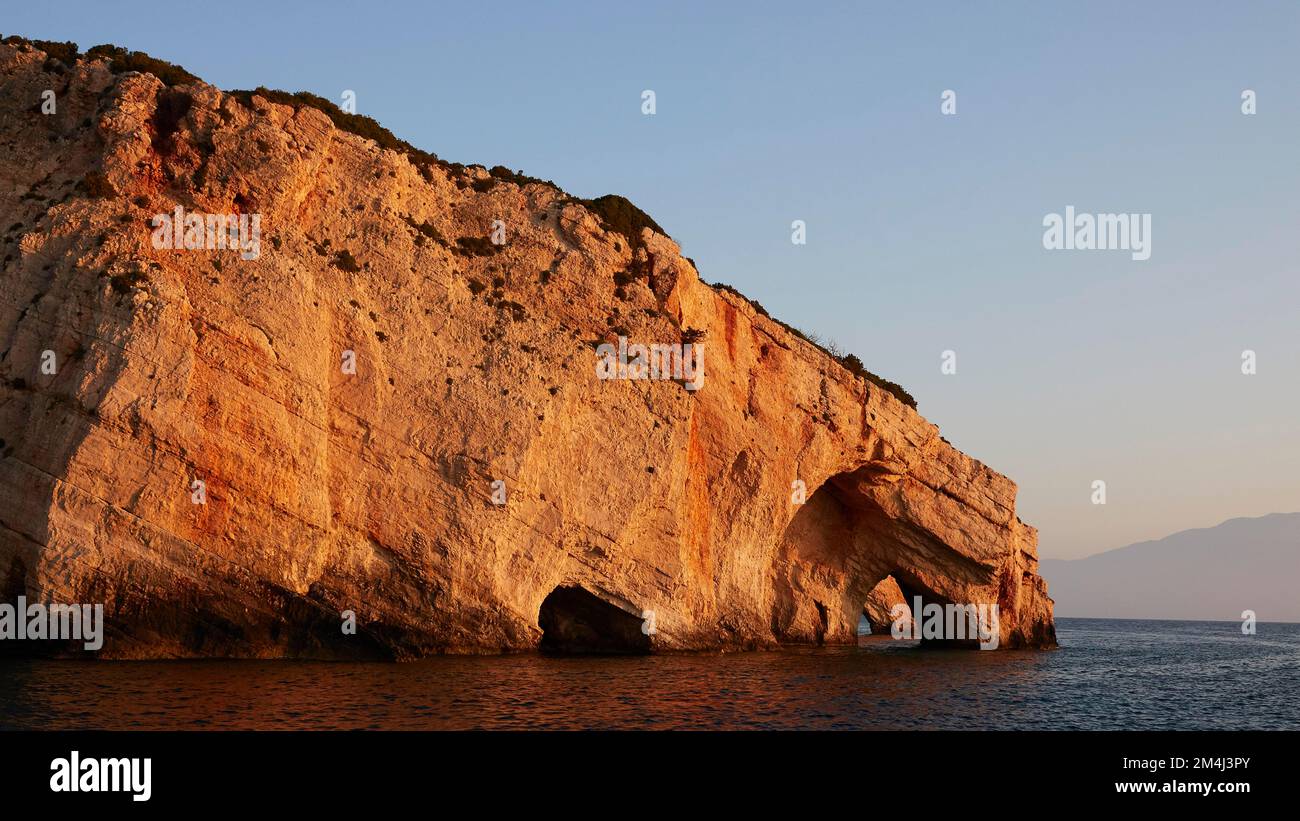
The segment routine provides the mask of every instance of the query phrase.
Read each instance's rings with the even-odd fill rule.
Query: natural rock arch
[[[833,476],[819,486],[793,516],[782,535],[776,567],[771,625],[775,639],[782,642],[847,644],[856,642],[858,621],[873,593],[883,580],[892,578],[910,609],[916,595],[926,604],[998,604],[1000,612],[1001,645],[1021,647],[1044,637],[1026,635],[1019,619],[1019,583],[1025,570],[1006,560],[982,562],[942,541],[927,529],[924,516],[905,517],[884,509],[885,504],[896,506],[902,490],[897,479],[868,464]]]

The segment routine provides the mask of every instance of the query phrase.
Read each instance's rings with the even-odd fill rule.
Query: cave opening
[[[888,510],[877,499],[889,500],[891,483],[881,467],[869,464],[828,477],[804,502],[788,522],[781,538],[773,590],[771,629],[778,641],[852,645],[871,635],[895,638],[892,628],[897,620],[901,640],[917,647],[950,648],[980,646],[966,613],[979,605],[965,603],[985,568],[955,552],[924,526]],[[939,626],[944,629],[950,620],[962,630],[923,630],[922,617],[935,608],[941,611]]]
[[[965,605],[958,609],[953,601],[924,587],[906,573],[896,571],[894,575],[903,600],[909,607],[911,638],[917,641],[917,647],[925,649],[979,649],[978,629],[974,623],[966,622]],[[945,633],[952,633],[943,637],[930,636],[928,632],[935,624],[926,625],[937,616]],[[955,624],[951,622],[954,617],[960,617],[963,621],[960,634],[954,630]]]
[[[892,636],[894,625],[897,621],[901,629],[909,629],[912,617],[911,608],[893,575],[887,575],[873,587],[864,604],[858,618],[856,633],[858,637],[867,636]]]
[[[538,624],[542,631],[542,638],[538,648],[543,652],[555,654],[643,654],[651,651],[650,636],[644,632],[642,619],[578,586],[561,586],[554,589],[543,601],[539,611]]]

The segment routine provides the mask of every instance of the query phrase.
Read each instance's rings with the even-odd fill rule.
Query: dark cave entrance
[[[966,611],[947,612],[956,605],[952,600],[924,588],[905,572],[895,572],[894,576],[905,601],[909,605],[914,640],[918,640],[917,647],[925,649],[979,649],[978,622],[968,622]],[[931,605],[941,612],[936,616],[946,625],[945,631],[954,627],[954,619],[960,618],[962,622],[960,633],[953,631],[953,635],[942,638],[926,637],[927,624],[937,615],[930,612]],[[914,606],[919,598],[920,610]],[[955,638],[963,634],[966,638]]]
[[[641,618],[577,586],[561,586],[552,591],[542,603],[539,612],[538,623],[543,632],[539,648],[542,652],[558,654],[642,654],[651,651],[650,636],[643,632]]]

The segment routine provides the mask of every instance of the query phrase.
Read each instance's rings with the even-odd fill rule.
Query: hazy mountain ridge
[[[1243,610],[1254,610],[1260,621],[1300,621],[1300,600],[1292,585],[1300,575],[1300,513],[1277,513],[1260,517],[1231,519],[1213,527],[1180,531],[1162,539],[1141,542],[1076,560],[1042,559],[1041,567],[1059,616],[1161,619],[1239,619]]]

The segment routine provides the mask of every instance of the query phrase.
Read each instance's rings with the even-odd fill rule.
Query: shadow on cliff
[[[156,375],[185,368],[160,341],[156,317],[148,314],[160,295],[143,285],[162,270],[136,250],[148,241],[149,227],[137,223],[126,194],[117,193],[104,175],[105,140],[96,128],[85,126],[113,107],[112,95],[70,83],[54,117],[33,111],[7,115],[6,129],[17,136],[0,147],[0,164],[26,174],[0,192],[0,208],[14,220],[24,247],[6,234],[0,309],[0,597],[11,605],[22,595],[30,602],[105,603],[104,656],[115,657],[172,656],[257,656],[392,659],[409,647],[404,631],[381,623],[358,623],[355,636],[341,633],[339,607],[315,584],[304,594],[255,578],[235,566],[221,579],[209,568],[225,560],[191,540],[226,533],[230,523],[194,505],[192,533],[171,534],[150,525],[149,510],[189,504],[191,473],[184,474],[193,449],[220,448],[220,436],[181,411],[185,404],[153,387]],[[177,133],[191,105],[185,91],[160,88],[149,123],[151,150],[163,158],[178,151]],[[86,655],[79,642],[5,641],[0,651],[21,655]],[[22,155],[21,146],[61,143],[56,165],[48,168]],[[189,188],[143,175],[138,184],[168,189],[165,197],[193,209]],[[159,459],[142,467],[125,443],[131,439]],[[106,202],[131,217],[106,226],[99,217]],[[33,82],[33,99],[44,75],[34,71],[13,82]],[[183,437],[158,435],[157,429],[184,432]],[[157,487],[176,488],[160,500]]]

